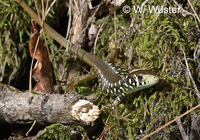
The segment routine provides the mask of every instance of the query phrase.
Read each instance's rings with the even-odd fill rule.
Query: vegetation
[[[175,7],[179,7],[173,0],[165,1],[136,1],[132,0],[125,3],[131,7],[131,13],[124,13],[122,9],[123,5],[117,9],[116,18],[108,13],[99,17],[96,17],[92,23],[98,26],[103,24],[99,39],[95,48],[97,57],[104,59],[109,52],[108,42],[116,35],[119,50],[119,54],[114,63],[128,69],[129,63],[132,69],[142,67],[148,67],[160,76],[160,82],[153,87],[134,93],[123,99],[118,108],[118,112],[124,119],[120,120],[120,125],[115,117],[111,112],[109,97],[106,93],[103,93],[99,87],[95,87],[95,80],[82,83],[76,86],[76,90],[81,94],[94,94],[99,95],[99,99],[95,103],[100,107],[102,111],[100,118],[104,125],[103,133],[96,134],[94,138],[119,139],[141,139],[158,128],[200,103],[197,95],[200,84],[200,23],[194,14],[188,2],[177,2],[181,7],[180,13],[156,13],[147,11],[143,13],[135,13],[135,7],[143,5],[147,9],[152,6]],[[1,21],[0,26],[0,59],[1,63],[0,68],[0,82],[10,84],[14,84],[18,78],[24,74],[18,72],[25,66],[28,55],[28,43],[31,35],[30,31],[31,25],[30,26],[31,17],[16,3],[5,0],[0,3],[1,12],[0,17]],[[46,33],[47,42],[52,58],[57,85],[61,85],[60,79],[59,66],[61,61],[66,68],[71,63],[76,63],[79,75],[86,72],[81,69],[80,63],[75,62],[68,57],[72,56],[63,49],[56,53],[60,46]],[[157,133],[149,138],[151,139],[182,139],[181,133],[178,125],[174,122]],[[59,1],[55,5],[47,17],[46,22],[57,30],[61,26],[60,19],[54,15],[58,14],[58,8],[62,8],[63,1]],[[194,128],[191,118],[195,116],[199,124],[200,109],[196,109],[195,111],[181,118],[182,124],[188,136],[191,136],[191,129]],[[46,132],[41,138],[48,136],[49,139],[52,134],[56,139],[62,133],[66,134],[65,130],[60,131],[56,130],[50,135],[50,129],[46,128]],[[193,0],[192,5],[200,18],[200,1]],[[36,11],[34,2],[24,1]],[[65,126],[55,124],[54,128],[60,129]],[[80,127],[78,132],[83,133],[88,131]],[[94,48],[86,47],[93,54]],[[114,20],[116,20],[116,34]],[[89,70],[89,66],[83,65]],[[196,83],[197,89],[193,88]],[[104,20],[106,16],[108,20]],[[92,138],[92,134],[88,137]],[[37,4],[40,5],[40,0]],[[192,75],[193,79],[189,76]]]

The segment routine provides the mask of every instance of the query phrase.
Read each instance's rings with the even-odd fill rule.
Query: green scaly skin
[[[76,52],[77,56],[92,67],[96,69],[98,73],[99,81],[100,86],[103,91],[109,94],[111,94],[117,96],[116,100],[113,102],[112,107],[113,112],[115,108],[118,105],[122,98],[129,94],[143,89],[148,88],[154,85],[159,82],[159,78],[156,74],[149,70],[145,70],[139,69],[129,72],[123,68],[121,68],[118,66],[114,66],[114,65],[104,61],[101,59],[85,51],[80,48],[76,48],[72,47],[72,52]]]

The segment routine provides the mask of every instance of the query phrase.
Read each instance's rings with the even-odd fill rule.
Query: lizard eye
[[[142,76],[138,76],[138,78],[140,81],[143,77]]]

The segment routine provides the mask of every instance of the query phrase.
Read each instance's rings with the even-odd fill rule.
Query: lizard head
[[[131,72],[127,75],[126,82],[126,86],[130,88],[131,89],[127,92],[129,93],[136,92],[136,91],[151,87],[152,86],[159,82],[159,77],[153,72],[149,70],[136,70]],[[133,87],[132,89],[131,87]]]

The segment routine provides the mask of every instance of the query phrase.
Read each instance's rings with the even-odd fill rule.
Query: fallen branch
[[[0,84],[0,123],[5,122],[12,124],[12,123],[29,124],[33,123],[34,120],[41,123],[48,124],[56,123],[69,124],[78,124],[87,125],[91,123],[98,118],[100,111],[97,106],[92,103],[82,98],[86,98],[82,95],[76,94],[42,94],[38,95],[34,94],[30,94],[29,92],[18,92],[13,90],[9,87],[3,84]]]

